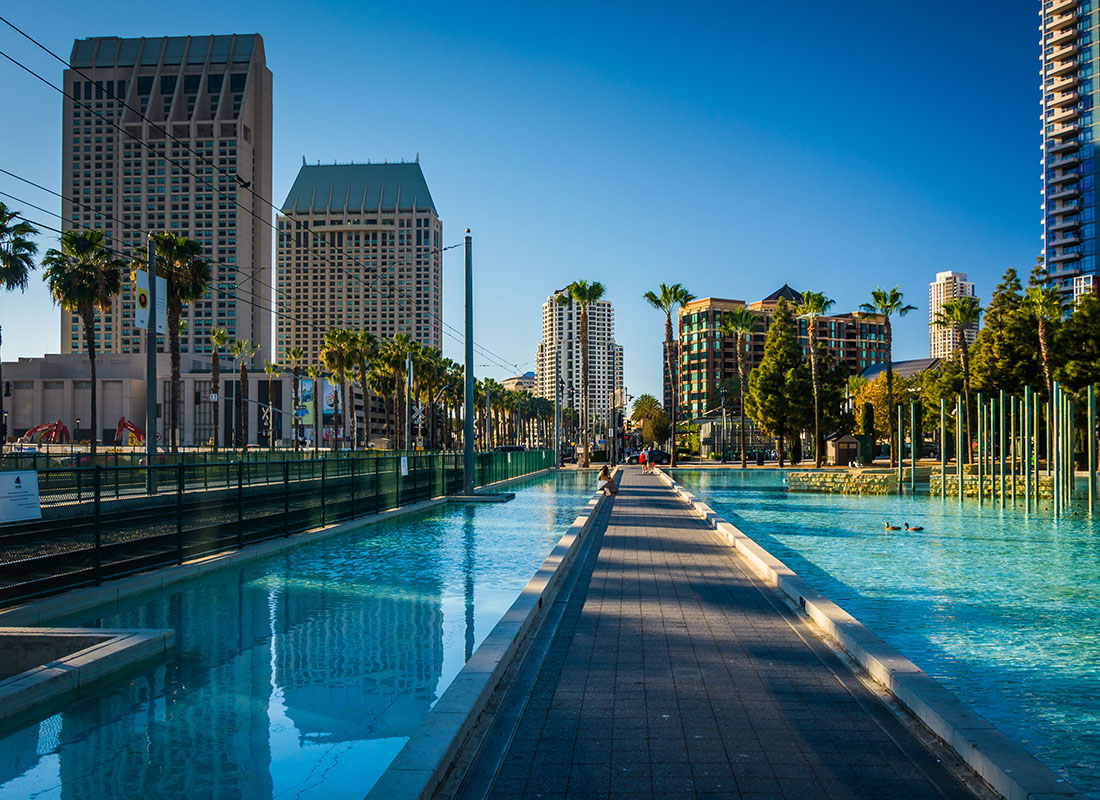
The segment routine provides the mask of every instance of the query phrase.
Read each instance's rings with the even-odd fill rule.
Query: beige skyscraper
[[[935,325],[934,321],[945,302],[964,297],[975,297],[975,285],[967,280],[967,273],[946,271],[937,273],[935,281],[930,284],[929,295],[929,339],[930,345],[929,354],[931,358],[949,358],[957,344],[953,330]],[[967,327],[963,332],[968,343],[974,343],[978,329],[976,325]]]
[[[582,366],[579,330],[580,309],[574,304],[560,305],[554,299],[563,292],[558,291],[543,303],[543,338],[537,348],[536,357],[535,396],[555,400],[556,359],[560,359],[559,373],[562,384],[561,398],[563,407],[580,410],[582,394]],[[614,341],[614,311],[610,302],[601,300],[591,305],[588,310],[589,334],[589,408],[594,424],[606,423],[608,415],[610,392],[623,389],[623,348]]]
[[[366,331],[381,339],[400,332],[425,345],[442,348],[442,226],[419,162],[401,163],[303,165],[278,215],[276,286],[278,316],[275,355],[282,360],[287,349],[299,346],[306,352],[306,363],[317,363],[325,331],[338,327]]]
[[[212,266],[213,286],[204,298],[183,309],[182,353],[212,353],[209,335],[214,328],[226,328],[231,339],[240,338],[260,346],[259,359],[271,352],[271,183],[272,75],[266,67],[263,40],[259,34],[138,38],[99,37],[75,41],[64,79],[63,138],[63,228],[102,228],[110,248],[128,254],[146,243],[145,231],[166,231],[200,241]],[[128,276],[110,311],[96,314],[97,345],[102,353],[142,353],[143,336],[133,328],[134,290]],[[85,348],[83,327],[74,313],[62,311],[61,352],[82,352]]]

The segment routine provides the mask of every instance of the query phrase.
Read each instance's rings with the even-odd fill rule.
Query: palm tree
[[[334,388],[335,395],[334,404],[333,436],[332,449],[336,450],[339,446],[340,432],[345,432],[345,423],[347,408],[345,383],[348,370],[352,363],[353,334],[344,328],[334,328],[325,333],[320,354],[322,364],[334,375],[336,384]]]
[[[740,398],[740,426],[739,439],[741,468],[746,469],[747,461],[745,437],[745,415],[744,400],[746,392],[747,380],[744,352],[744,342],[758,330],[760,319],[745,306],[734,310],[725,315],[722,324],[722,333],[726,336],[733,336],[735,340],[736,364],[739,382]]]
[[[1054,364],[1054,354],[1053,350],[1054,328],[1062,319],[1064,313],[1060,292],[1054,287],[1047,284],[1028,287],[1024,301],[1024,308],[1037,320],[1041,359],[1042,357],[1047,396],[1052,392]]]
[[[672,444],[671,448],[670,467],[675,467],[677,463],[676,444],[677,405],[679,386],[677,375],[679,364],[679,336],[675,339],[677,347],[673,346],[673,337],[672,314],[679,308],[694,299],[694,295],[678,283],[670,286],[661,282],[656,293],[651,291],[644,293],[643,298],[653,307],[666,314],[664,347],[665,353],[665,367],[668,374],[671,387],[670,414]]]
[[[879,287],[872,292],[871,302],[862,304],[861,308],[864,312],[881,315],[885,318],[884,327],[886,356],[887,398],[889,408],[887,413],[890,439],[890,468],[896,465],[895,421],[893,392],[892,335],[891,316],[895,314],[902,317],[915,310],[916,306],[904,304],[904,296],[896,286],[889,290]]]
[[[236,431],[233,444],[235,447],[238,442],[243,446],[247,444],[248,438],[248,415],[247,411],[248,393],[248,377],[246,365],[247,360],[255,355],[259,351],[259,346],[250,346],[248,340],[236,339],[230,349],[234,361],[240,359],[239,370],[240,390],[235,395],[239,394],[239,415],[235,415],[236,423]]]
[[[971,439],[970,398],[969,343],[965,334],[968,329],[977,325],[982,311],[977,298],[966,296],[944,302],[932,321],[936,327],[953,329],[962,367],[966,421],[966,439],[968,452]]]
[[[834,301],[828,298],[821,292],[809,292],[802,293],[802,301],[795,307],[795,313],[807,321],[809,353],[810,357],[812,386],[814,398],[814,441],[815,467],[821,469],[823,462],[823,441],[820,428],[820,400],[821,388],[817,347],[818,341],[816,318],[823,315],[834,305]]]
[[[374,335],[366,331],[359,331],[355,336],[353,352],[354,362],[358,372],[358,380],[363,397],[364,449],[368,449],[370,441],[370,405],[369,400],[370,382],[368,378],[368,367],[376,358],[378,350],[378,341]]]
[[[19,215],[15,212],[8,210],[4,203],[0,202],[0,284],[8,291],[18,289],[22,292],[26,291],[30,271],[34,269],[33,256],[37,254],[38,246],[28,238],[40,232],[29,223],[22,221],[11,224]],[[3,399],[0,395],[0,421],[5,419],[3,411]],[[0,435],[0,449],[2,449],[6,436],[6,428]],[[0,385],[2,385],[2,370],[0,370]]]
[[[219,411],[221,395],[220,390],[220,356],[219,352],[228,342],[228,334],[225,328],[216,328],[211,331],[210,338],[213,351],[211,358],[211,394],[218,399],[212,400],[212,410],[213,432],[212,437],[213,451],[217,452],[219,444],[220,421],[221,422]]]
[[[637,422],[643,422],[649,419],[659,416],[663,411],[660,402],[652,395],[647,393],[639,396],[634,402],[631,413],[631,419]]]
[[[591,305],[601,299],[605,292],[605,288],[601,283],[579,280],[571,283],[555,296],[555,302],[566,306],[574,304],[579,307],[580,314],[578,323],[582,363],[582,459],[580,466],[585,469],[590,465],[589,456],[590,400],[589,392],[590,370],[589,363],[590,359],[589,344],[588,310]]]
[[[40,233],[35,227],[26,221],[19,221],[12,224],[14,220],[21,219],[19,213],[9,210],[4,203],[0,202],[0,283],[6,291],[19,290],[24,293],[28,285],[30,271],[34,269],[33,257],[38,253],[37,244],[28,238]]]
[[[313,398],[314,438],[314,448],[315,454],[320,445],[321,435],[321,430],[323,423],[323,419],[321,411],[321,392],[323,391],[324,373],[323,368],[319,365],[310,365],[307,370],[307,375],[313,382]]]
[[[300,376],[299,371],[300,365],[306,355],[302,347],[297,346],[284,350],[284,356],[291,366],[292,372],[292,419],[293,447],[295,451],[299,451],[300,437],[300,424],[297,409],[300,403]]]
[[[54,301],[67,310],[77,312],[83,324],[91,372],[90,414],[92,435],[91,448],[94,456],[98,438],[98,413],[96,395],[96,352],[95,311],[109,311],[112,298],[121,291],[123,262],[104,246],[104,233],[98,230],[65,231],[60,238],[61,250],[51,249],[43,257],[44,277]]]
[[[274,396],[274,378],[282,374],[282,368],[277,364],[265,359],[264,371],[268,378],[268,447],[274,449],[275,427],[275,414],[273,402]]]
[[[203,257],[203,246],[196,241],[164,231],[154,235],[154,245],[157,262],[157,276],[165,278],[167,287],[166,308],[166,321],[169,338],[171,376],[170,381],[170,439],[172,451],[177,451],[178,441],[181,380],[180,371],[180,351],[181,318],[183,306],[201,299],[207,294],[211,281],[211,266]],[[140,249],[135,256],[133,263],[134,268],[147,267],[146,249]]]

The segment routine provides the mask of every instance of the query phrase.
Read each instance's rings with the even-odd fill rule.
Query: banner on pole
[[[137,270],[135,274],[135,296],[134,327],[143,330],[149,330],[150,303],[149,292],[149,275],[147,271]],[[166,334],[167,288],[166,279],[158,276],[156,280],[156,333]]]

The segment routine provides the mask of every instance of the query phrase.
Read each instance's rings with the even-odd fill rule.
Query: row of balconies
[[[1075,165],[1079,163],[1079,157],[1077,153],[1072,153],[1068,155],[1051,161],[1046,165],[1048,169],[1055,169],[1064,168]]]
[[[1047,228],[1048,232],[1052,233],[1074,228],[1078,228],[1081,224],[1079,216],[1065,217],[1059,221],[1049,224]]]
[[[1072,119],[1076,119],[1080,113],[1079,108],[1075,105],[1063,108],[1051,108],[1046,113],[1045,118],[1048,123],[1056,123],[1065,122]]]
[[[1061,199],[1066,198],[1077,197],[1081,194],[1078,185],[1072,184],[1056,188],[1056,190],[1051,192],[1046,195],[1047,200]]]
[[[1044,147],[1048,153],[1054,153],[1067,152],[1079,149],[1082,143],[1079,136],[1074,137],[1063,137],[1059,140],[1051,140],[1044,143]]]
[[[1043,43],[1046,47],[1055,46],[1074,39],[1077,35],[1077,30],[1075,26],[1069,25],[1058,29],[1049,30]]]
[[[1071,214],[1080,210],[1080,203],[1074,200],[1060,203],[1055,203],[1046,209],[1048,214],[1056,215],[1063,214]]]
[[[1078,75],[1071,75],[1050,79],[1046,81],[1043,88],[1045,92],[1058,91],[1065,91],[1077,85],[1080,79]]]
[[[1067,12],[1058,14],[1048,15],[1046,19],[1046,28],[1049,30],[1058,30],[1073,25],[1079,16],[1078,10],[1072,10]]]
[[[1046,71],[1048,76],[1051,75],[1057,76],[1066,74],[1077,69],[1079,65],[1078,59],[1074,58],[1069,58],[1062,60],[1058,60],[1048,59]]]
[[[1049,0],[1043,7],[1043,11],[1046,15],[1055,16],[1068,12],[1075,8],[1078,4],[1078,0]]]

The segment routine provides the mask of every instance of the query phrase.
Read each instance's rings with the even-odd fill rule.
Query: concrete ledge
[[[659,478],[713,528],[741,555],[764,582],[777,588],[795,603],[830,637],[897,700],[949,747],[999,794],[1008,800],[1038,800],[1042,798],[1081,798],[1085,796],[965,704],[849,614],[811,586],[787,566],[663,472],[658,470]]]
[[[392,518],[436,507],[446,502],[445,496],[298,533],[289,536],[246,546],[242,549],[229,551],[192,560],[179,565],[165,567],[110,581],[100,586],[77,589],[0,610],[0,626],[29,626],[38,625],[47,620],[76,613],[149,591],[158,590],[217,570],[242,564],[310,541],[314,541],[349,532],[354,529]]]
[[[521,645],[541,622],[544,612],[552,606],[562,583],[606,498],[597,492],[561,538],[511,606],[477,649],[369,793],[368,800],[407,800],[412,797],[428,800],[438,788],[470,734]]]
[[[60,702],[67,702],[91,691],[95,686],[136,666],[165,659],[174,650],[175,630],[144,630],[8,628],[0,631],[0,648],[4,652],[6,664],[24,667],[19,672],[0,682],[0,725],[7,725],[32,716],[42,716],[43,710]],[[39,657],[58,654],[46,661]]]

